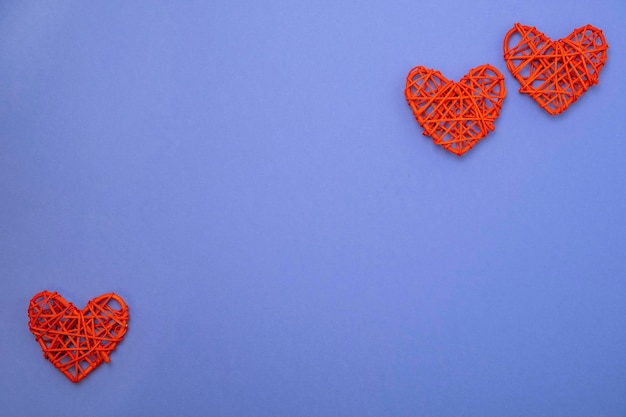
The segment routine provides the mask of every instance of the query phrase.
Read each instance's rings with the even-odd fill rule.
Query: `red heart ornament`
[[[438,71],[419,66],[412,69],[408,74],[405,92],[406,99],[419,125],[424,129],[423,134],[433,138],[434,143],[459,156],[463,155],[490,132],[495,129],[494,123],[498,116],[506,93],[503,75],[491,65],[483,65],[473,69],[456,83],[447,79]]]
[[[30,330],[40,344],[45,357],[58,369],[74,383],[79,382],[103,362],[110,362],[109,356],[126,333],[129,316],[127,307],[122,298],[113,293],[101,295],[89,301],[84,309],[79,310],[56,292],[43,291],[32,298],[28,310]]]
[[[564,111],[584,93],[589,87],[598,83],[598,76],[606,61],[608,46],[601,30],[589,25],[574,30],[568,37],[553,41],[535,28],[516,23],[504,38],[504,58],[509,71],[521,83],[520,93],[528,94],[545,110],[552,115],[556,115]],[[511,47],[516,38],[518,42]]]

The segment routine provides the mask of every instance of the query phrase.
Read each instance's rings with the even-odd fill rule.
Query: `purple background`
[[[626,214],[626,1],[567,1],[257,1],[213,0],[204,2],[41,2],[5,1],[0,4],[0,354],[0,412],[7,416],[81,416],[454,417],[626,417]],[[588,23],[603,29],[609,43],[609,59],[596,86],[560,117],[551,117],[519,92],[502,59],[502,37],[517,21],[537,27],[555,40]],[[489,62],[504,72],[508,94],[494,132],[461,159],[448,153],[423,136],[402,96],[406,74],[416,64],[438,69],[455,81],[473,67]],[[29,298],[43,289],[55,290],[80,307],[96,295],[114,290],[128,301],[131,317],[129,332],[111,360],[75,386],[45,360],[26,323]]]

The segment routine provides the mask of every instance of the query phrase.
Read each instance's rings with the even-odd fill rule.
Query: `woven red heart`
[[[46,358],[74,383],[79,382],[103,362],[110,362],[109,356],[123,337],[127,329],[128,309],[122,298],[113,293],[101,295],[88,302],[84,310],[79,310],[55,292],[42,291],[31,299],[28,312],[30,330],[40,344]]]
[[[455,154],[461,156],[470,149],[490,132],[495,129],[494,123],[498,116],[506,93],[503,76],[497,69],[489,65],[483,65],[473,69],[456,83],[445,78],[440,72],[420,66],[413,68],[408,74],[405,92],[406,99],[419,125],[424,129],[423,134],[433,138],[434,143]]]
[[[584,93],[589,87],[598,83],[598,76],[606,61],[608,46],[601,30],[589,25],[574,30],[568,37],[555,41],[551,40],[535,28],[516,23],[504,38],[504,58],[510,72],[521,84],[520,92],[528,94],[545,110],[552,115],[556,115],[564,111]],[[516,38],[518,42],[511,47]]]

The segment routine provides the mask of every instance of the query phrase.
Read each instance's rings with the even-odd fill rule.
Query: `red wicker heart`
[[[88,302],[84,310],[79,310],[55,292],[44,291],[32,297],[28,312],[30,330],[40,344],[46,358],[74,383],[79,382],[103,362],[110,362],[109,356],[123,337],[127,329],[128,309],[122,298],[112,293],[99,296]]]
[[[556,115],[564,111],[584,93],[589,87],[598,83],[598,76],[606,61],[608,46],[601,30],[589,25],[574,30],[568,37],[555,41],[551,40],[535,28],[516,23],[504,38],[504,56],[508,69],[521,85],[520,92],[528,94],[545,110],[552,115]],[[516,38],[518,42],[511,47]]]
[[[455,154],[461,156],[470,149],[490,132],[495,129],[494,123],[499,114],[506,91],[502,74],[495,68],[489,65],[483,65],[473,69],[456,83],[445,78],[440,72],[420,66],[413,68],[408,74],[405,92],[406,99],[419,125],[424,129],[423,134],[433,138],[434,143]]]

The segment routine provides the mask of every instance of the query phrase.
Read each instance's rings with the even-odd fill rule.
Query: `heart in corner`
[[[504,38],[504,58],[509,71],[521,84],[520,93],[528,94],[546,111],[551,115],[557,115],[564,111],[593,85],[597,84],[599,74],[606,62],[608,45],[601,30],[589,25],[576,29],[566,38],[553,41],[535,28],[516,23]]]
[[[122,298],[113,293],[101,295],[89,301],[83,310],[79,310],[56,292],[42,291],[31,299],[28,311],[30,329],[41,346],[45,357],[70,380],[75,383],[79,382],[103,362],[110,362],[109,356],[126,333],[129,319],[128,308]]]

